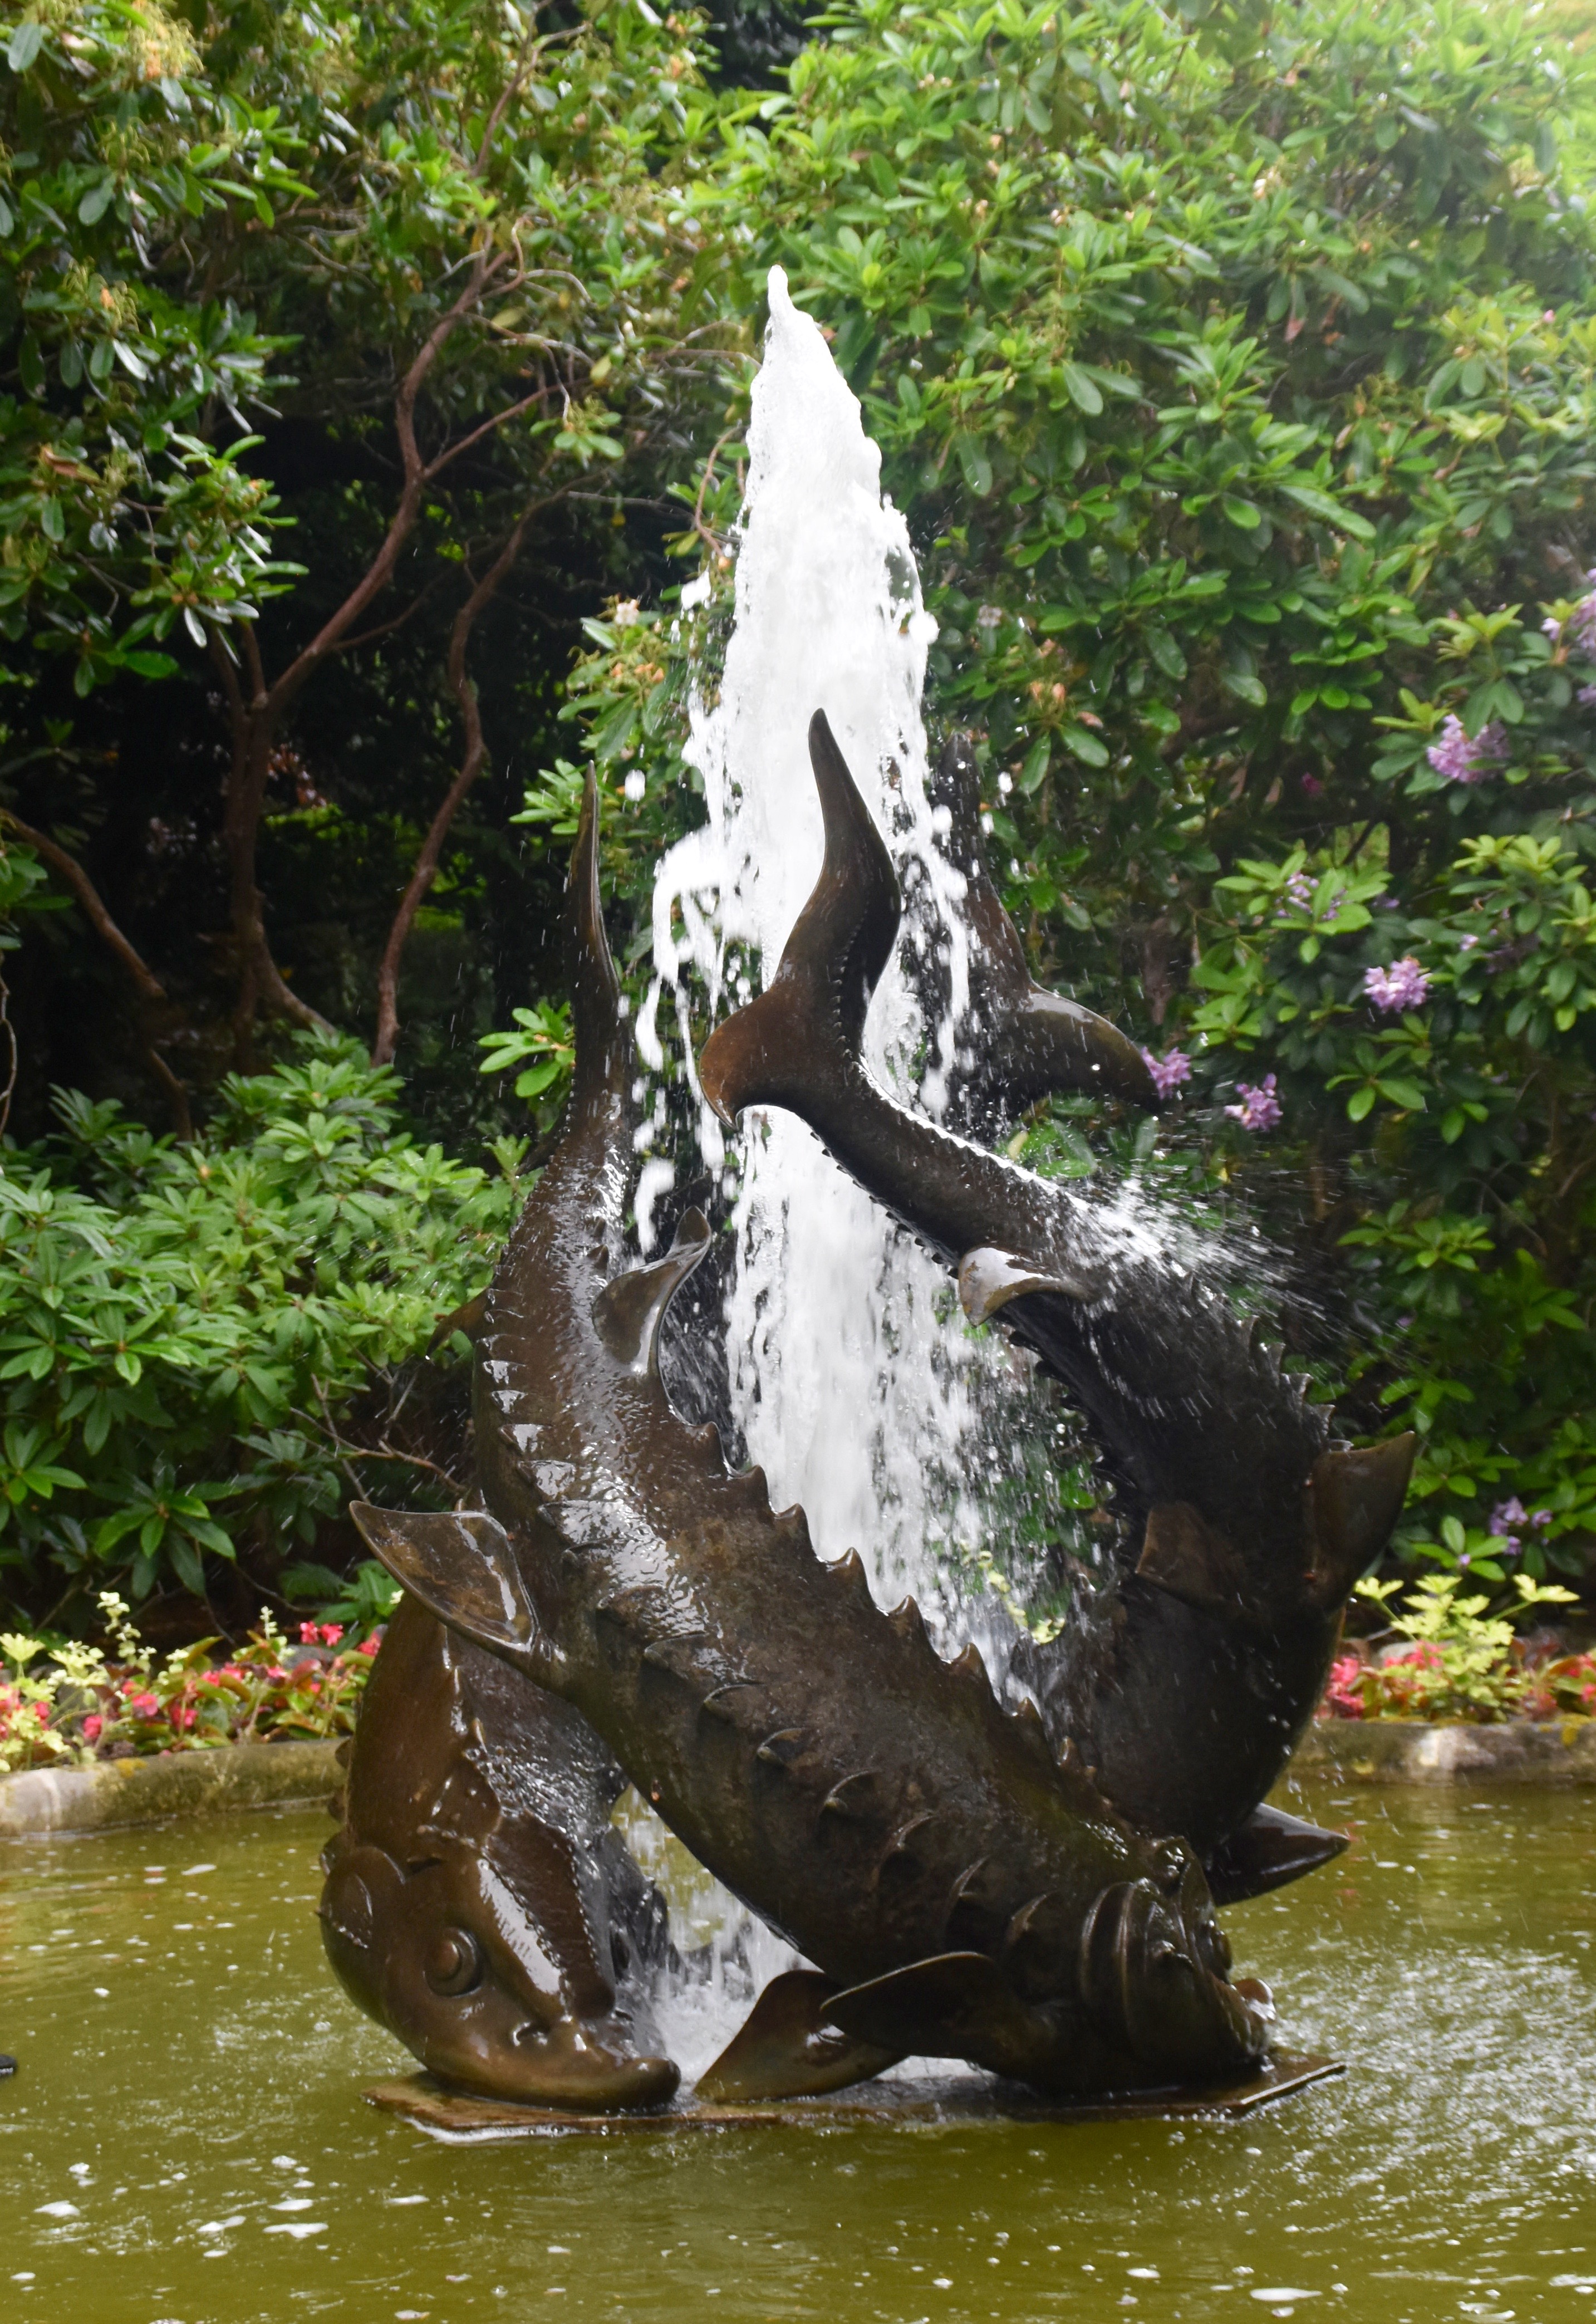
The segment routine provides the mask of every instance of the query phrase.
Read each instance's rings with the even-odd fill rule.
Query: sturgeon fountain
[[[727,1893],[747,1964],[775,1968],[696,2082],[699,2110],[816,2097],[928,2058],[986,2070],[1026,2104],[1174,2103],[1285,2087],[1266,1987],[1236,1977],[1215,1910],[1313,1870],[1344,1843],[1264,1803],[1319,1698],[1351,1586],[1385,1545],[1407,1489],[1412,1440],[1351,1448],[1235,1311],[1202,1247],[1127,1188],[1105,1197],[1029,1172],[1004,1144],[1017,1112],[1054,1090],[1153,1102],[1140,1054],[1112,1024],[1037,986],[986,869],[975,760],[956,736],[930,767],[918,706],[933,624],[857,406],[778,272],[753,408],[733,631],[717,705],[694,720],[708,819],[660,869],[652,990],[634,1018],[613,972],[599,898],[598,800],[590,779],[570,871],[568,916],[576,1076],[563,1129],[486,1292],[474,1367],[479,1508],[407,1515],[357,1503],[355,1523],[405,1591],[372,1674],[319,1908],[328,1957],[349,1994],[408,2044],[437,2085],[498,2107],[595,2115],[680,2108],[671,2000],[715,1966],[674,1941],[666,1904],[613,1821],[628,1784]],[[1115,1496],[1119,1545],[1070,1622],[1035,1626],[950,1588],[932,1541],[981,1527],[973,1371],[1006,1343],[1077,1416]],[[668,1250],[654,1227],[678,1173],[655,1144],[671,1075],[697,1109],[696,1169],[723,1222],[680,1204]],[[715,1028],[694,1056],[693,981]]]

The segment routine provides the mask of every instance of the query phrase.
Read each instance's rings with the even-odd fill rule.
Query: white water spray
[[[794,307],[779,268],[770,275],[770,336],[752,400],[748,481],[735,567],[735,622],[716,707],[695,711],[689,755],[703,778],[709,818],[660,864],[653,905],[655,983],[642,1015],[641,1045],[660,1063],[654,1013],[669,992],[688,1058],[687,973],[697,972],[717,1017],[768,983],[822,862],[822,823],[806,741],[811,715],[823,707],[907,890],[909,945],[946,948],[949,1019],[932,1027],[899,960],[889,964],[870,1011],[865,1044],[872,1071],[908,1102],[937,1109],[943,1061],[969,990],[962,930],[948,912],[964,883],[935,846],[920,696],[936,622],[925,610],[906,523],[880,489],[880,455],[813,319]],[[858,1548],[882,1603],[912,1590],[934,1614],[941,1594],[932,1540],[979,1533],[957,1481],[973,1352],[943,1272],[900,1235],[794,1117],[776,1110],[744,1123],[736,1274],[726,1316],[733,1405],[751,1457],[765,1468],[775,1504],[803,1503],[820,1554]],[[712,1168],[724,1162],[720,1125],[701,1103],[699,1145]]]

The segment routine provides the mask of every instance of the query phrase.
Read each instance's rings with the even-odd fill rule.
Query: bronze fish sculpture
[[[680,2080],[675,2064],[657,2052],[646,1999],[650,1973],[669,1952],[665,1910],[609,1821],[624,1779],[577,1714],[404,1597],[397,1607],[376,1659],[347,1758],[341,1828],[322,1853],[325,1885],[318,1909],[326,1950],[339,1979],[356,2004],[394,2033],[438,2079],[480,2095],[538,2105],[603,2111],[644,2107],[669,2100]]]
[[[824,867],[767,991],[717,1028],[698,1060],[704,1094],[728,1124],[749,1105],[780,1105],[800,1115],[843,1167],[955,1273],[964,1310],[977,1324],[997,1320],[1037,1354],[1087,1419],[1114,1475],[1139,1546],[1096,1650],[1082,1655],[1076,1640],[1023,1649],[1019,1662],[1053,1742],[1072,1741],[1116,1808],[1140,1830],[1180,1832],[1208,1862],[1222,1896],[1255,1895],[1333,1853],[1342,1842],[1260,1805],[1319,1701],[1352,1583],[1382,1549],[1400,1509],[1414,1452],[1411,1435],[1361,1451],[1331,1443],[1328,1414],[1281,1375],[1277,1358],[1238,1322],[1222,1294],[1118,1227],[1101,1207],[900,1105],[869,1076],[861,1050],[868,1002],[896,940],[900,906],[893,867],[823,715],[810,724],[810,753],[826,822]],[[1047,1018],[980,858],[965,810],[973,985],[986,1008],[994,1055],[1016,1047],[1032,1092],[1099,1072],[1124,1093],[1138,1094],[1121,1037],[1097,1019]],[[1001,1086],[987,1077],[974,1102],[990,1107]]]
[[[781,2039],[733,2045],[711,2087],[748,2097],[849,2080],[909,2051],[963,2058],[1054,2092],[1100,2092],[1243,2077],[1265,2052],[1268,2023],[1253,1989],[1235,1986],[1200,1864],[1181,1838],[1139,1833],[1105,1803],[1073,1751],[1056,1756],[1034,1711],[1004,1712],[973,1648],[951,1665],[936,1655],[913,1601],[882,1613],[853,1554],[828,1566],[815,1557],[802,1510],[772,1511],[762,1473],[727,1474],[715,1429],[690,1429],[668,1401],[656,1360],[662,1312],[707,1248],[708,1229],[689,1212],[665,1259],[628,1271],[620,1262],[632,1179],[631,1045],[599,909],[595,797],[590,783],[572,868],[575,1082],[563,1134],[516,1225],[486,1299],[476,1373],[476,1445],[490,1515],[409,1517],[357,1506],[366,1539],[392,1572],[444,1621],[577,1708],[675,1832],[710,1870],[816,1966],[808,1984],[774,1997]]]

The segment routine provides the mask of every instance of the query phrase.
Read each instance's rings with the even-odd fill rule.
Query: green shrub
[[[301,1035],[291,1063],[224,1084],[217,1114],[195,1142],[180,1147],[74,1093],[58,1096],[59,1133],[32,1150],[0,1149],[0,1369],[8,1416],[0,1437],[0,1561],[11,1594],[42,1609],[64,1598],[84,1612],[94,1592],[115,1582],[137,1602],[160,1584],[204,1592],[209,1559],[234,1560],[246,1541],[272,1578],[356,1489],[377,1499],[451,1499],[456,1480],[401,1425],[406,1388],[439,1322],[483,1286],[516,1205],[521,1142],[502,1142],[491,1173],[415,1144],[400,1125],[395,1076],[370,1067],[352,1045]]]

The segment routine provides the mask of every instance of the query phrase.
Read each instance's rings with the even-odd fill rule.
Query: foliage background
[[[11,19],[4,530],[10,604],[5,876],[19,1066],[5,1185],[60,1205],[64,1250],[84,1203],[128,1279],[171,1259],[164,1222],[205,1153],[248,1177],[292,1262],[228,1257],[202,1327],[272,1346],[282,1385],[227,1404],[171,1358],[143,1416],[87,1444],[70,1385],[111,1343],[80,1309],[47,1342],[23,1241],[4,1259],[18,1406],[12,1585],[38,1612],[76,1585],[224,1588],[228,1551],[276,1584],[290,1562],[342,1565],[336,1470],[358,1437],[366,1489],[426,1490],[429,1471],[393,1469],[391,1409],[437,1318],[485,1273],[485,1240],[449,1274],[456,1224],[491,1240],[510,1179],[470,1175],[485,1138],[547,1132],[563,1085],[555,902],[578,764],[600,767],[616,923],[642,939],[653,855],[698,810],[679,754],[691,652],[714,657],[739,487],[738,438],[770,263],[826,321],[913,530],[935,614],[932,718],[976,733],[995,862],[1040,973],[1136,1029],[1170,1090],[1158,1138],[1060,1104],[1022,1124],[1028,1160],[1084,1175],[1118,1149],[1187,1198],[1261,1217],[1292,1259],[1285,1335],[1361,1434],[1416,1424],[1425,1446],[1401,1558],[1583,1577],[1596,1525],[1591,1345],[1595,957],[1590,886],[1596,658],[1591,86],[1579,12],[1428,5],[935,6],[852,0],[813,23],[688,17],[619,5],[512,22],[429,4],[401,15],[129,6]],[[528,277],[514,313],[488,281],[417,389],[424,488],[380,588],[272,712],[228,716],[226,669],[290,674],[382,558],[405,500],[402,384],[485,250]],[[403,951],[396,1085],[303,1027],[371,1028],[392,914],[469,740],[468,687],[485,740]],[[82,1105],[51,1131],[52,1083],[161,1122],[166,1074],[201,1135],[118,1163],[131,1132]],[[377,1204],[318,1284],[304,1204]],[[337,1062],[346,1131],[301,1167],[311,1077]],[[224,1535],[126,1528],[167,1477]],[[461,608],[530,507],[520,552],[452,664]],[[379,1209],[411,1172],[426,1221],[419,1270]],[[248,764],[260,775],[252,884],[238,874]],[[702,562],[717,595],[684,622],[674,590]],[[91,918],[96,899],[154,992]],[[174,1304],[171,1344],[201,1328]]]

